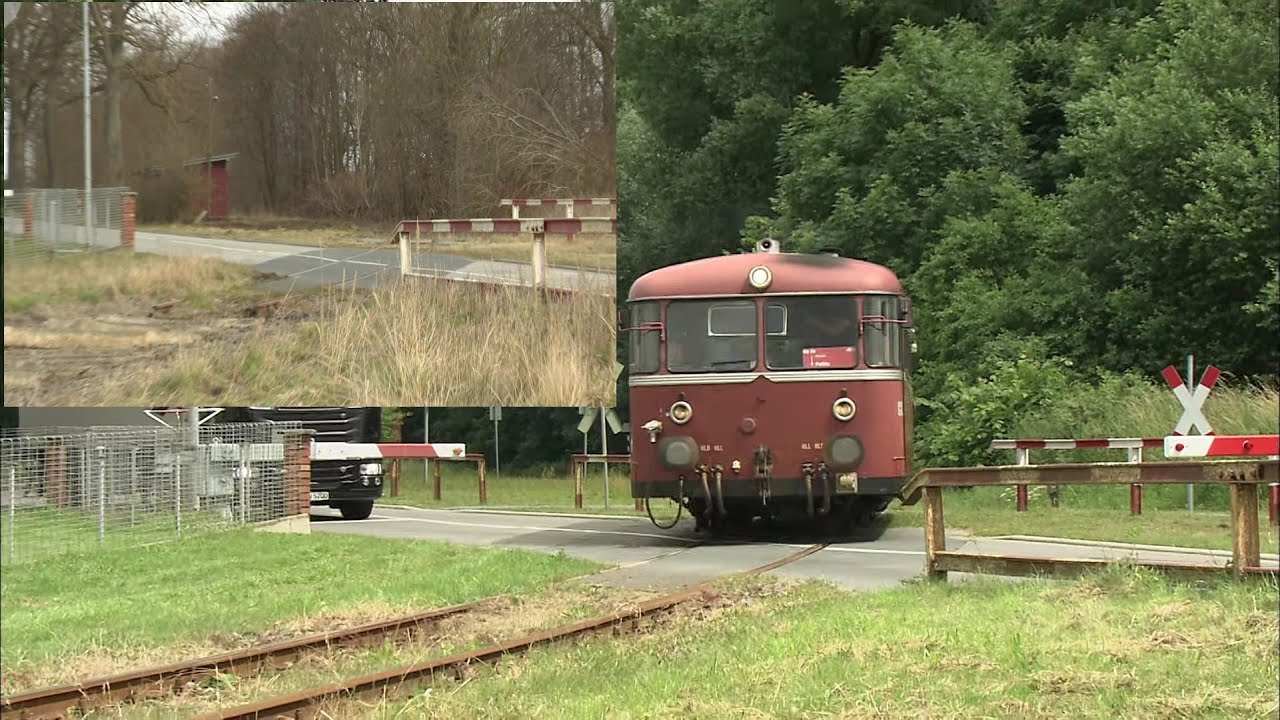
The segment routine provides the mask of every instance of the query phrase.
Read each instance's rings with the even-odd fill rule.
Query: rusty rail
[[[304,655],[337,646],[351,646],[374,643],[402,634],[412,635],[447,618],[471,611],[495,598],[486,599],[368,624],[353,628],[309,635],[294,639],[201,658],[86,680],[73,684],[38,689],[6,696],[0,703],[0,717],[30,720],[67,717],[69,713],[78,712],[80,716],[100,707],[173,694],[193,680],[221,673],[249,676],[258,673],[265,667],[273,669],[291,664]]]
[[[1280,476],[1280,460],[1234,460],[1226,461],[1197,461],[1063,464],[1036,466],[1023,465],[967,468],[939,468],[922,470],[901,492],[903,505],[913,505],[924,497],[926,572],[930,578],[945,580],[949,571],[1011,575],[1037,575],[1071,576],[1113,562],[1108,560],[1036,558],[955,552],[946,550],[942,490],[948,487],[1054,485],[1165,484],[1225,484],[1229,486],[1233,535],[1232,567],[1238,577],[1259,573],[1276,574],[1273,569],[1261,566],[1258,495],[1259,484],[1275,484]],[[1202,575],[1223,572],[1215,565],[1143,562],[1134,564],[1180,575]]]
[[[631,464],[630,454],[588,454],[577,453],[571,455],[573,470],[575,498],[575,509],[583,509],[583,486],[586,466],[592,462],[608,464]],[[641,498],[635,498],[634,503],[635,510],[642,510],[643,506]]]
[[[683,605],[701,599],[718,578],[665,596],[648,600],[631,609],[605,615],[479,649],[408,666],[362,676],[296,693],[199,716],[197,720],[242,720],[279,717],[309,717],[309,712],[326,701],[357,696],[379,701],[405,683],[457,671],[469,665],[496,661],[507,655],[522,653],[536,646],[596,633],[636,627],[643,621],[653,621]],[[757,575],[792,563],[819,551],[827,545],[818,543],[772,563],[743,572],[737,576]]]

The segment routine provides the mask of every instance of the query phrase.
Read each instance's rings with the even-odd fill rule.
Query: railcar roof
[[[888,268],[871,262],[825,254],[779,253],[744,253],[700,259],[655,270],[640,277],[632,284],[628,299],[632,301],[651,298],[703,296],[792,294],[797,293],[880,293],[903,294],[903,288],[895,273]],[[748,272],[760,264],[772,270],[772,284],[763,292],[756,291],[748,282]]]

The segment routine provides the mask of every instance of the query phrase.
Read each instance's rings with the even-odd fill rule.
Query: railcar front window
[[[667,337],[667,368],[671,373],[685,373],[749,371],[755,369],[757,353],[757,308],[753,300],[712,300],[708,301],[675,301],[668,304],[666,321]]]
[[[804,296],[770,299],[766,314],[766,358],[769,369],[778,370],[821,369],[845,369],[856,367],[858,334],[856,297],[850,296]]]
[[[659,302],[641,302],[632,304],[630,315],[630,333],[629,364],[631,373],[648,373],[657,372],[659,365],[659,350],[660,332],[658,325],[660,318]]]
[[[869,367],[901,367],[902,332],[905,317],[903,304],[900,298],[892,296],[867,296],[864,301],[865,345],[866,360]]]

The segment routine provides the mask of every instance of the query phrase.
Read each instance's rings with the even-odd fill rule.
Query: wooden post
[[[1024,484],[1020,484],[1016,486],[1016,512],[1026,512],[1028,508],[1028,486]]]
[[[477,461],[478,467],[479,499],[480,504],[487,504],[487,498],[486,462],[484,456],[480,455]]]
[[[438,501],[442,500],[441,485],[441,460],[437,458],[433,460],[429,459],[427,461],[432,468],[433,488],[433,500]]]
[[[1243,568],[1261,566],[1258,518],[1258,493],[1257,486],[1251,483],[1233,482],[1230,486],[1230,490],[1233,536],[1233,564],[1236,575],[1242,575]]]
[[[573,463],[574,467],[573,471],[574,475],[575,508],[579,509],[583,508],[583,475],[585,463],[574,459]]]
[[[401,467],[401,458],[395,458],[391,460],[390,469],[390,497],[398,497],[400,489]]]
[[[1130,484],[1130,503],[1131,515],[1142,515],[1142,498],[1143,486],[1140,484]]]
[[[935,570],[935,552],[946,550],[942,494],[942,489],[937,487],[924,487],[925,513],[926,574],[930,580],[947,580],[947,572]]]
[[[1280,483],[1270,483],[1268,487],[1268,512],[1270,525],[1280,525]]]

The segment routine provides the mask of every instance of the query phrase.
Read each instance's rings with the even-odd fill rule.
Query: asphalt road
[[[138,231],[135,237],[135,249],[141,252],[172,256],[203,256],[251,266],[260,271],[281,276],[265,285],[264,289],[283,292],[339,283],[369,288],[401,278],[398,248],[391,246],[364,248],[332,247],[326,248],[297,245],[184,236]],[[417,254],[414,265],[419,270],[441,278],[529,284],[532,277],[531,264],[524,263],[480,260],[448,254]],[[547,272],[547,283],[553,287],[573,289],[585,284],[613,289],[616,275],[606,272],[570,270],[552,267]]]
[[[662,532],[643,518],[438,510],[378,506],[369,520],[347,522],[326,508],[313,508],[311,528],[313,532],[360,534],[379,537],[431,539],[466,545],[515,548],[573,556],[617,566],[592,577],[593,582],[642,589],[669,589],[770,563],[820,540],[798,536],[774,539],[748,538],[710,541],[692,531],[692,523],[683,520],[675,529]],[[921,576],[924,559],[923,530],[916,528],[887,528],[880,524],[774,572],[783,577],[823,579],[852,590],[884,589]],[[1189,549],[1184,550],[1013,537],[982,539],[948,532],[948,548],[972,552],[1070,558],[1111,557],[1164,561],[1226,564],[1231,554]],[[1276,566],[1276,556],[1267,556],[1263,565]],[[951,580],[965,580],[967,576],[952,572]]]

